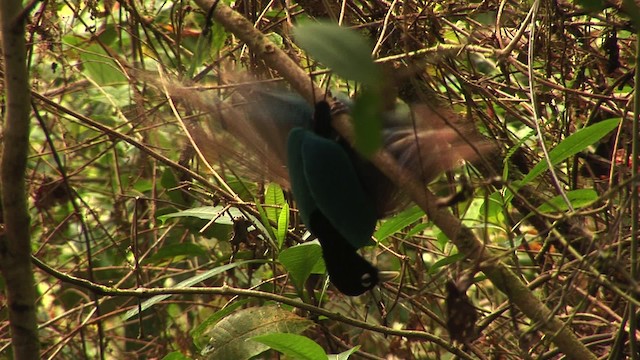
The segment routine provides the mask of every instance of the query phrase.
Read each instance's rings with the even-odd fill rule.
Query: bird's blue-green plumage
[[[355,250],[372,243],[371,238],[377,219],[375,208],[371,195],[366,193],[350,158],[343,147],[335,141],[324,138],[307,129],[295,128],[289,133],[287,150],[288,156],[288,168],[294,197],[297,203],[300,214],[304,223],[310,226],[310,218],[314,211],[320,211],[350,244]],[[309,229],[314,232],[313,228]]]
[[[262,106],[249,108],[253,119],[263,117],[262,123],[279,126],[289,131],[287,138],[287,166],[292,192],[303,222],[309,228],[311,214],[315,211],[320,211],[335,228],[354,249],[373,244],[371,238],[377,219],[376,208],[371,195],[367,193],[353,163],[354,154],[348,153],[348,146],[317,132],[330,132],[330,113],[322,114],[319,119],[317,112],[313,124],[315,110],[298,94],[281,91],[260,91],[255,93],[255,97],[259,99]],[[328,130],[318,130],[317,127],[324,127]]]
[[[337,141],[330,125],[331,116],[328,104],[323,102],[316,105],[313,123],[310,128],[296,127],[289,132],[287,143],[287,164],[291,188],[302,220],[311,232],[317,237],[321,244],[326,267],[332,283],[345,295],[357,296],[370,289],[378,283],[378,270],[355,251],[361,247],[372,244],[371,238],[377,219],[376,208],[372,198],[372,194],[368,193],[355,166],[357,155],[351,151],[347,144]]]

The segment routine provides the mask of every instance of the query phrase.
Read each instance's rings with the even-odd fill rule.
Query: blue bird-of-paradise
[[[320,241],[329,278],[336,288],[346,295],[357,296],[374,287],[379,282],[378,269],[358,254],[356,250],[373,243],[371,238],[378,220],[401,208],[406,201],[392,182],[357,152],[330,127],[331,115],[327,102],[321,102],[312,107],[300,95],[281,89],[257,87],[241,89],[243,100],[234,106],[212,111],[219,125],[208,137],[204,131],[192,131],[194,139],[200,148],[212,158],[220,156],[236,158],[238,163],[249,163],[246,170],[263,174],[291,190],[302,220],[311,233]],[[418,178],[428,183],[441,173],[456,166],[463,159],[474,160],[477,156],[473,147],[456,131],[444,124],[441,114],[452,114],[446,111],[437,111],[423,104],[413,104],[410,111],[385,114],[383,126],[383,147]],[[237,149],[230,145],[230,138],[220,142],[220,133],[228,133],[243,144]],[[249,157],[245,149],[250,150],[253,155]]]

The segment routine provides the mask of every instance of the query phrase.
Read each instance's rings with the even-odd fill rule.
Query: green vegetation
[[[31,92],[31,127],[26,177],[40,353],[36,358],[75,359],[163,358],[168,359],[345,359],[554,358],[562,354],[572,358],[625,358],[638,349],[635,336],[638,300],[637,267],[638,190],[637,185],[637,125],[640,97],[634,98],[638,26],[633,1],[618,6],[594,1],[554,2],[426,2],[332,1],[221,2],[215,12],[208,9],[214,1],[68,2],[35,2],[26,19],[27,61]],[[260,131],[274,141],[252,142],[242,119],[252,106],[252,87],[292,88],[308,100],[327,89],[355,96],[352,130],[334,118],[334,126],[366,156],[373,156],[381,143],[382,113],[409,114],[408,107],[425,119],[441,118],[476,145],[477,154],[460,156],[471,160],[442,175],[427,185],[413,179],[392,178],[406,193],[377,225],[373,243],[358,252],[381,271],[382,283],[359,297],[343,296],[327,279],[320,244],[308,236],[291,195],[283,162],[287,134],[268,127]],[[0,360],[19,354],[12,347],[7,303],[0,302]],[[423,151],[425,165],[451,155],[435,146]],[[257,36],[227,14],[227,4],[265,36]],[[395,169],[381,157],[373,157],[376,166],[389,175]],[[0,276],[0,290],[8,294],[11,282]],[[12,106],[3,87],[3,108]]]

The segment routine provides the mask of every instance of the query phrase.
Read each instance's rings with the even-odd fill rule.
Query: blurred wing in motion
[[[193,114],[198,113],[204,116],[193,117],[187,125],[190,135],[208,162],[231,168],[243,176],[256,181],[268,179],[277,183],[286,188],[290,188],[289,178],[286,165],[287,156],[286,151],[287,136],[293,128],[310,128],[314,109],[300,96],[280,89],[272,91],[257,85],[241,87],[224,101],[203,96],[203,93],[185,87],[173,86],[169,89],[171,96],[185,104]]]
[[[228,166],[255,180],[267,178],[291,189],[304,223],[321,242],[324,257],[331,280],[340,291],[348,295],[360,295],[378,283],[378,270],[356,253],[357,249],[370,244],[377,220],[401,209],[408,201],[394,184],[371,163],[359,154],[330,127],[331,115],[326,102],[321,102],[312,107],[300,96],[282,89],[269,89],[261,85],[249,86],[245,85],[238,88],[237,93],[224,102],[205,98],[199,93],[183,93],[175,86],[171,91],[192,108],[206,112],[210,120],[203,126],[195,123],[188,127],[195,143],[210,163],[217,163]],[[383,126],[383,147],[403,167],[426,185],[443,172],[458,166],[464,161],[475,161],[488,147],[471,131],[453,123],[454,113],[444,110],[435,110],[423,104],[409,106],[409,111],[386,114]]]

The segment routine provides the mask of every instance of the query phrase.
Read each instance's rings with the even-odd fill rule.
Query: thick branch
[[[13,349],[15,359],[39,359],[39,346],[35,302],[36,294],[30,256],[31,252],[29,226],[30,222],[27,207],[25,185],[25,174],[29,139],[30,93],[26,63],[26,52],[23,9],[21,0],[7,0],[0,2],[0,19],[2,35],[2,46],[5,70],[4,75],[6,103],[6,110],[3,135],[4,136],[0,175],[4,226],[4,233],[0,238],[0,269],[5,281]]]

